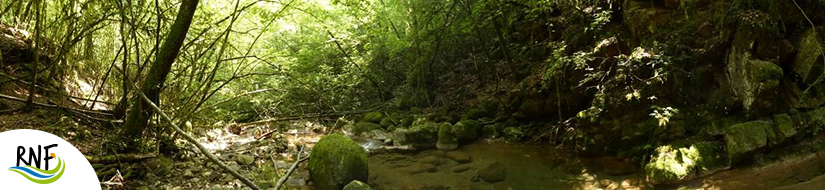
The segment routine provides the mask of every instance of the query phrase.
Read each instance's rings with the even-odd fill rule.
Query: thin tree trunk
[[[93,110],[97,102],[98,98],[102,92],[105,84],[111,71],[114,66],[116,61],[120,55],[124,48],[123,45],[118,51],[109,68],[104,76],[101,81],[100,88],[99,86],[98,91],[95,96],[89,108],[91,110]]]
[[[26,108],[29,109],[33,108],[33,103],[35,88],[35,86],[37,79],[38,64],[40,55],[39,52],[40,45],[41,31],[40,32],[41,26],[40,22],[41,18],[39,6],[42,0],[36,0],[35,5],[36,12],[35,27],[35,42],[33,46],[34,60],[31,65],[31,76],[32,80],[29,86],[29,94],[28,98],[26,102]]]
[[[116,116],[121,117],[125,114],[125,110],[127,109],[128,105],[129,85],[127,81],[129,81],[128,65],[129,57],[130,57],[129,52],[128,43],[125,30],[125,26],[127,21],[127,17],[125,15],[125,10],[121,2],[119,0],[117,4],[120,13],[121,19],[120,28],[121,42],[123,45],[124,50],[124,54],[121,68],[123,80],[122,81],[122,89],[123,91],[122,96],[116,108]]]
[[[140,89],[151,101],[157,104],[161,90],[166,79],[185,39],[185,37],[190,27],[191,22],[199,0],[185,0],[180,4],[180,9],[174,23],[171,28],[156,57],[154,62],[148,71],[147,76]],[[136,98],[131,109],[124,125],[124,139],[130,141],[137,139],[141,136],[150,118],[154,112],[150,106],[149,102],[140,101],[140,98]]]

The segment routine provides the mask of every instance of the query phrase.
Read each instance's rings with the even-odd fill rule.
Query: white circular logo
[[[81,152],[71,144],[59,137],[43,131],[27,129],[20,129],[0,133],[0,168],[7,169],[0,172],[0,189],[47,189],[51,190],[58,189],[102,189],[93,168]]]

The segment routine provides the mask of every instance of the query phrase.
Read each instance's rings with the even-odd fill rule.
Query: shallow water
[[[577,160],[571,155],[547,145],[510,144],[498,141],[481,140],[472,144],[460,147],[457,151],[468,154],[472,160],[468,163],[459,163],[448,156],[449,152],[432,150],[424,151],[413,154],[383,153],[370,156],[370,183],[374,185],[374,189],[524,189],[528,190],[536,189],[641,189],[646,186],[638,175],[614,176],[588,169],[588,161]],[[506,179],[499,182],[486,182],[478,176],[478,171],[494,162],[499,162],[505,166]],[[461,168],[469,168],[463,171],[453,171]]]

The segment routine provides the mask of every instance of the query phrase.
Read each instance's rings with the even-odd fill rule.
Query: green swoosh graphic
[[[61,167],[62,163],[62,159],[59,159],[58,157],[58,165],[54,168],[50,170],[44,170],[34,167],[30,165],[26,165],[25,167],[32,169],[36,171],[38,171],[45,174],[54,174],[58,172]]]
[[[49,184],[54,182],[60,178],[63,174],[65,170],[65,165],[62,165],[62,168],[60,169],[60,173],[59,173],[55,176],[51,178],[41,180],[39,179],[35,179],[17,170],[10,170],[18,173],[26,178],[31,181],[40,184]],[[61,161],[63,160],[59,160],[59,163],[63,162]],[[56,166],[55,170],[57,168]]]

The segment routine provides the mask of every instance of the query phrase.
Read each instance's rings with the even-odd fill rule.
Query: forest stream
[[[705,177],[693,179],[683,183],[667,185],[655,185],[646,181],[643,173],[632,163],[610,156],[599,157],[578,155],[574,152],[556,146],[528,143],[512,143],[499,138],[480,139],[453,151],[428,150],[420,151],[403,149],[363,135],[352,138],[369,153],[369,181],[373,189],[426,190],[456,189],[501,190],[584,189],[811,189],[825,184],[825,151],[806,153],[801,149],[812,144],[821,144],[825,134],[795,146],[788,146],[786,152],[763,157],[776,157],[776,160],[749,167],[720,171]],[[277,170],[287,170],[295,159],[287,158],[293,156],[298,143],[311,148],[323,135],[312,131],[313,128],[322,127],[309,121],[294,121],[292,126],[301,127],[284,132],[285,145],[292,146],[293,153],[269,158],[265,156],[277,143],[269,141],[260,142],[254,139],[265,132],[262,127],[250,127],[235,136],[226,127],[209,130],[201,143],[218,153],[225,160],[239,160],[228,164],[234,167],[260,171],[271,158]],[[182,187],[187,188],[233,189],[242,187],[237,181],[224,174],[216,178],[212,172],[203,183],[192,183],[172,177],[155,182],[162,188]],[[285,185],[291,189],[317,189],[312,182],[305,164],[301,164]],[[245,166],[237,155],[254,155],[255,164]],[[188,173],[187,161],[174,166],[173,173]]]

